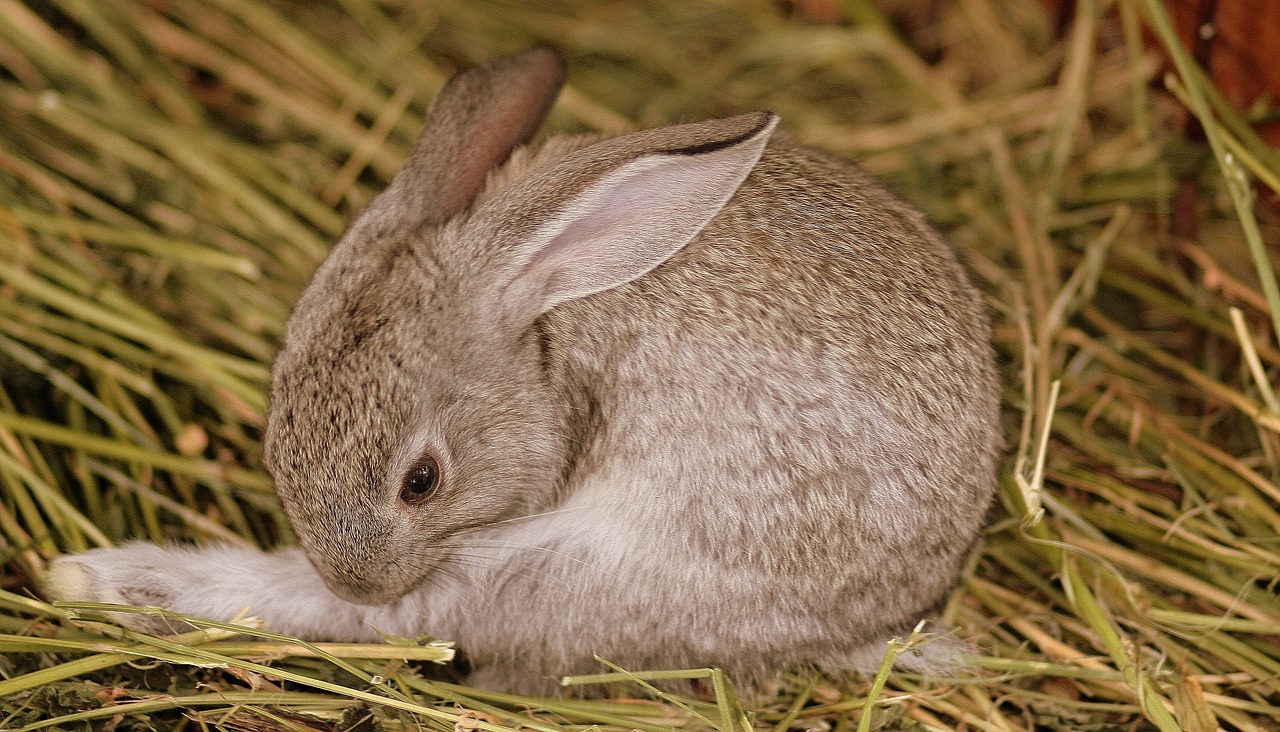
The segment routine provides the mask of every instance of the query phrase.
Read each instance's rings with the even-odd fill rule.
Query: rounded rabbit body
[[[596,669],[594,654],[631,669],[718,665],[741,676],[800,663],[830,668],[875,667],[888,639],[938,612],[980,530],[994,491],[999,446],[998,383],[983,305],[952,252],[916,213],[854,167],[772,135],[776,117],[761,113],[644,131],[610,139],[562,136],[525,148],[560,86],[560,63],[547,51],[532,51],[458,76],[437,98],[418,149],[392,185],[350,226],[294,310],[275,369],[267,442],[268,465],[307,557],[344,614],[375,605],[359,624],[280,618],[272,628],[339,640],[371,637],[372,629],[455,639],[473,661],[477,684],[540,691],[549,678]]]

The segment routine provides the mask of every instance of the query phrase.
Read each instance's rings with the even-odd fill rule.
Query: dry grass
[[[902,38],[866,0],[845,0],[846,24],[814,23],[767,0],[596,2],[345,0],[322,6],[251,0],[145,0],[122,2],[0,0],[0,557],[7,573],[0,597],[0,728],[297,730],[353,728],[487,730],[666,729],[1053,729],[1280,729],[1280,404],[1269,381],[1280,365],[1280,301],[1263,242],[1277,243],[1276,209],[1254,204],[1280,190],[1280,153],[1262,146],[1177,48],[1156,0],[1079,1],[1075,24],[1057,41],[1037,2],[944,2],[940,19]],[[218,624],[188,636],[157,638],[121,631],[86,608],[52,607],[26,593],[51,557],[129,538],[223,540],[266,546],[291,540],[259,458],[268,366],[289,306],[349,214],[384,183],[407,151],[433,92],[454,68],[543,41],[564,50],[572,79],[549,123],[554,129],[618,129],[766,107],[782,113],[785,130],[811,144],[859,159],[945,228],[988,292],[1006,365],[1011,454],[998,518],[946,614],[980,650],[972,677],[925,680],[901,673],[843,682],[793,673],[741,705],[716,672],[701,672],[703,697],[611,702],[519,699],[422,679],[419,664],[451,653],[442,645],[315,646],[268,634],[252,647]],[[1201,119],[1207,146],[1176,134],[1183,108]],[[1175,59],[1169,78],[1143,47],[1143,29]],[[620,675],[619,696],[648,695],[643,680]]]

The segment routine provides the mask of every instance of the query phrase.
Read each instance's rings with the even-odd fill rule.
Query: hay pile
[[[676,729],[1046,729],[1275,730],[1280,724],[1280,405],[1269,379],[1280,363],[1278,294],[1262,243],[1278,241],[1276,210],[1254,204],[1280,190],[1280,154],[1263,146],[1178,49],[1156,0],[1084,1],[1060,41],[1038,2],[944,2],[939,17],[902,33],[869,1],[846,0],[841,24],[805,16],[826,4],[713,1],[340,0],[324,5],[271,0],[142,0],[118,3],[0,0],[0,559],[5,569],[0,614],[0,728],[302,730],[347,729]],[[274,636],[251,646],[222,626],[175,639],[122,632],[86,608],[51,607],[27,593],[49,558],[130,538],[220,540],[268,547],[292,539],[260,462],[268,367],[288,309],[348,215],[377,192],[407,152],[434,91],[454,69],[537,43],[556,45],[570,58],[570,83],[548,126],[609,131],[761,108],[778,111],[792,136],[861,161],[944,227],[989,295],[1006,372],[1010,454],[999,517],[945,614],[980,650],[971,677],[925,680],[905,674],[842,682],[795,673],[740,703],[715,673],[703,673],[702,697],[604,702],[507,698],[421,677],[422,664],[451,654],[443,644],[317,647]],[[1185,109],[1200,119],[1208,145],[1177,135]],[[1142,39],[1173,56],[1168,79]],[[633,680],[612,688],[621,696],[650,694]]]

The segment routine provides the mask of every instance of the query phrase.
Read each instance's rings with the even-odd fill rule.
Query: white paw
[[[90,571],[82,564],[71,557],[64,556],[56,559],[50,564],[42,578],[43,591],[46,596],[55,600],[73,600],[119,602],[118,598],[107,599],[101,597],[97,591]]]
[[[183,588],[180,552],[138,542],[127,544],[117,548],[101,549],[58,558],[50,564],[42,579],[43,593],[53,600],[97,602],[170,608],[175,605]],[[150,632],[170,633],[190,630],[189,626],[159,617],[134,613],[111,613],[112,618],[129,627]]]

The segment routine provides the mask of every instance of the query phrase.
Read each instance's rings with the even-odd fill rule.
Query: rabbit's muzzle
[[[414,578],[406,577],[396,562],[397,554],[389,527],[375,529],[365,524],[338,525],[327,531],[313,531],[301,539],[308,557],[326,584],[337,596],[355,603],[370,605],[384,604],[401,596],[412,587]]]

